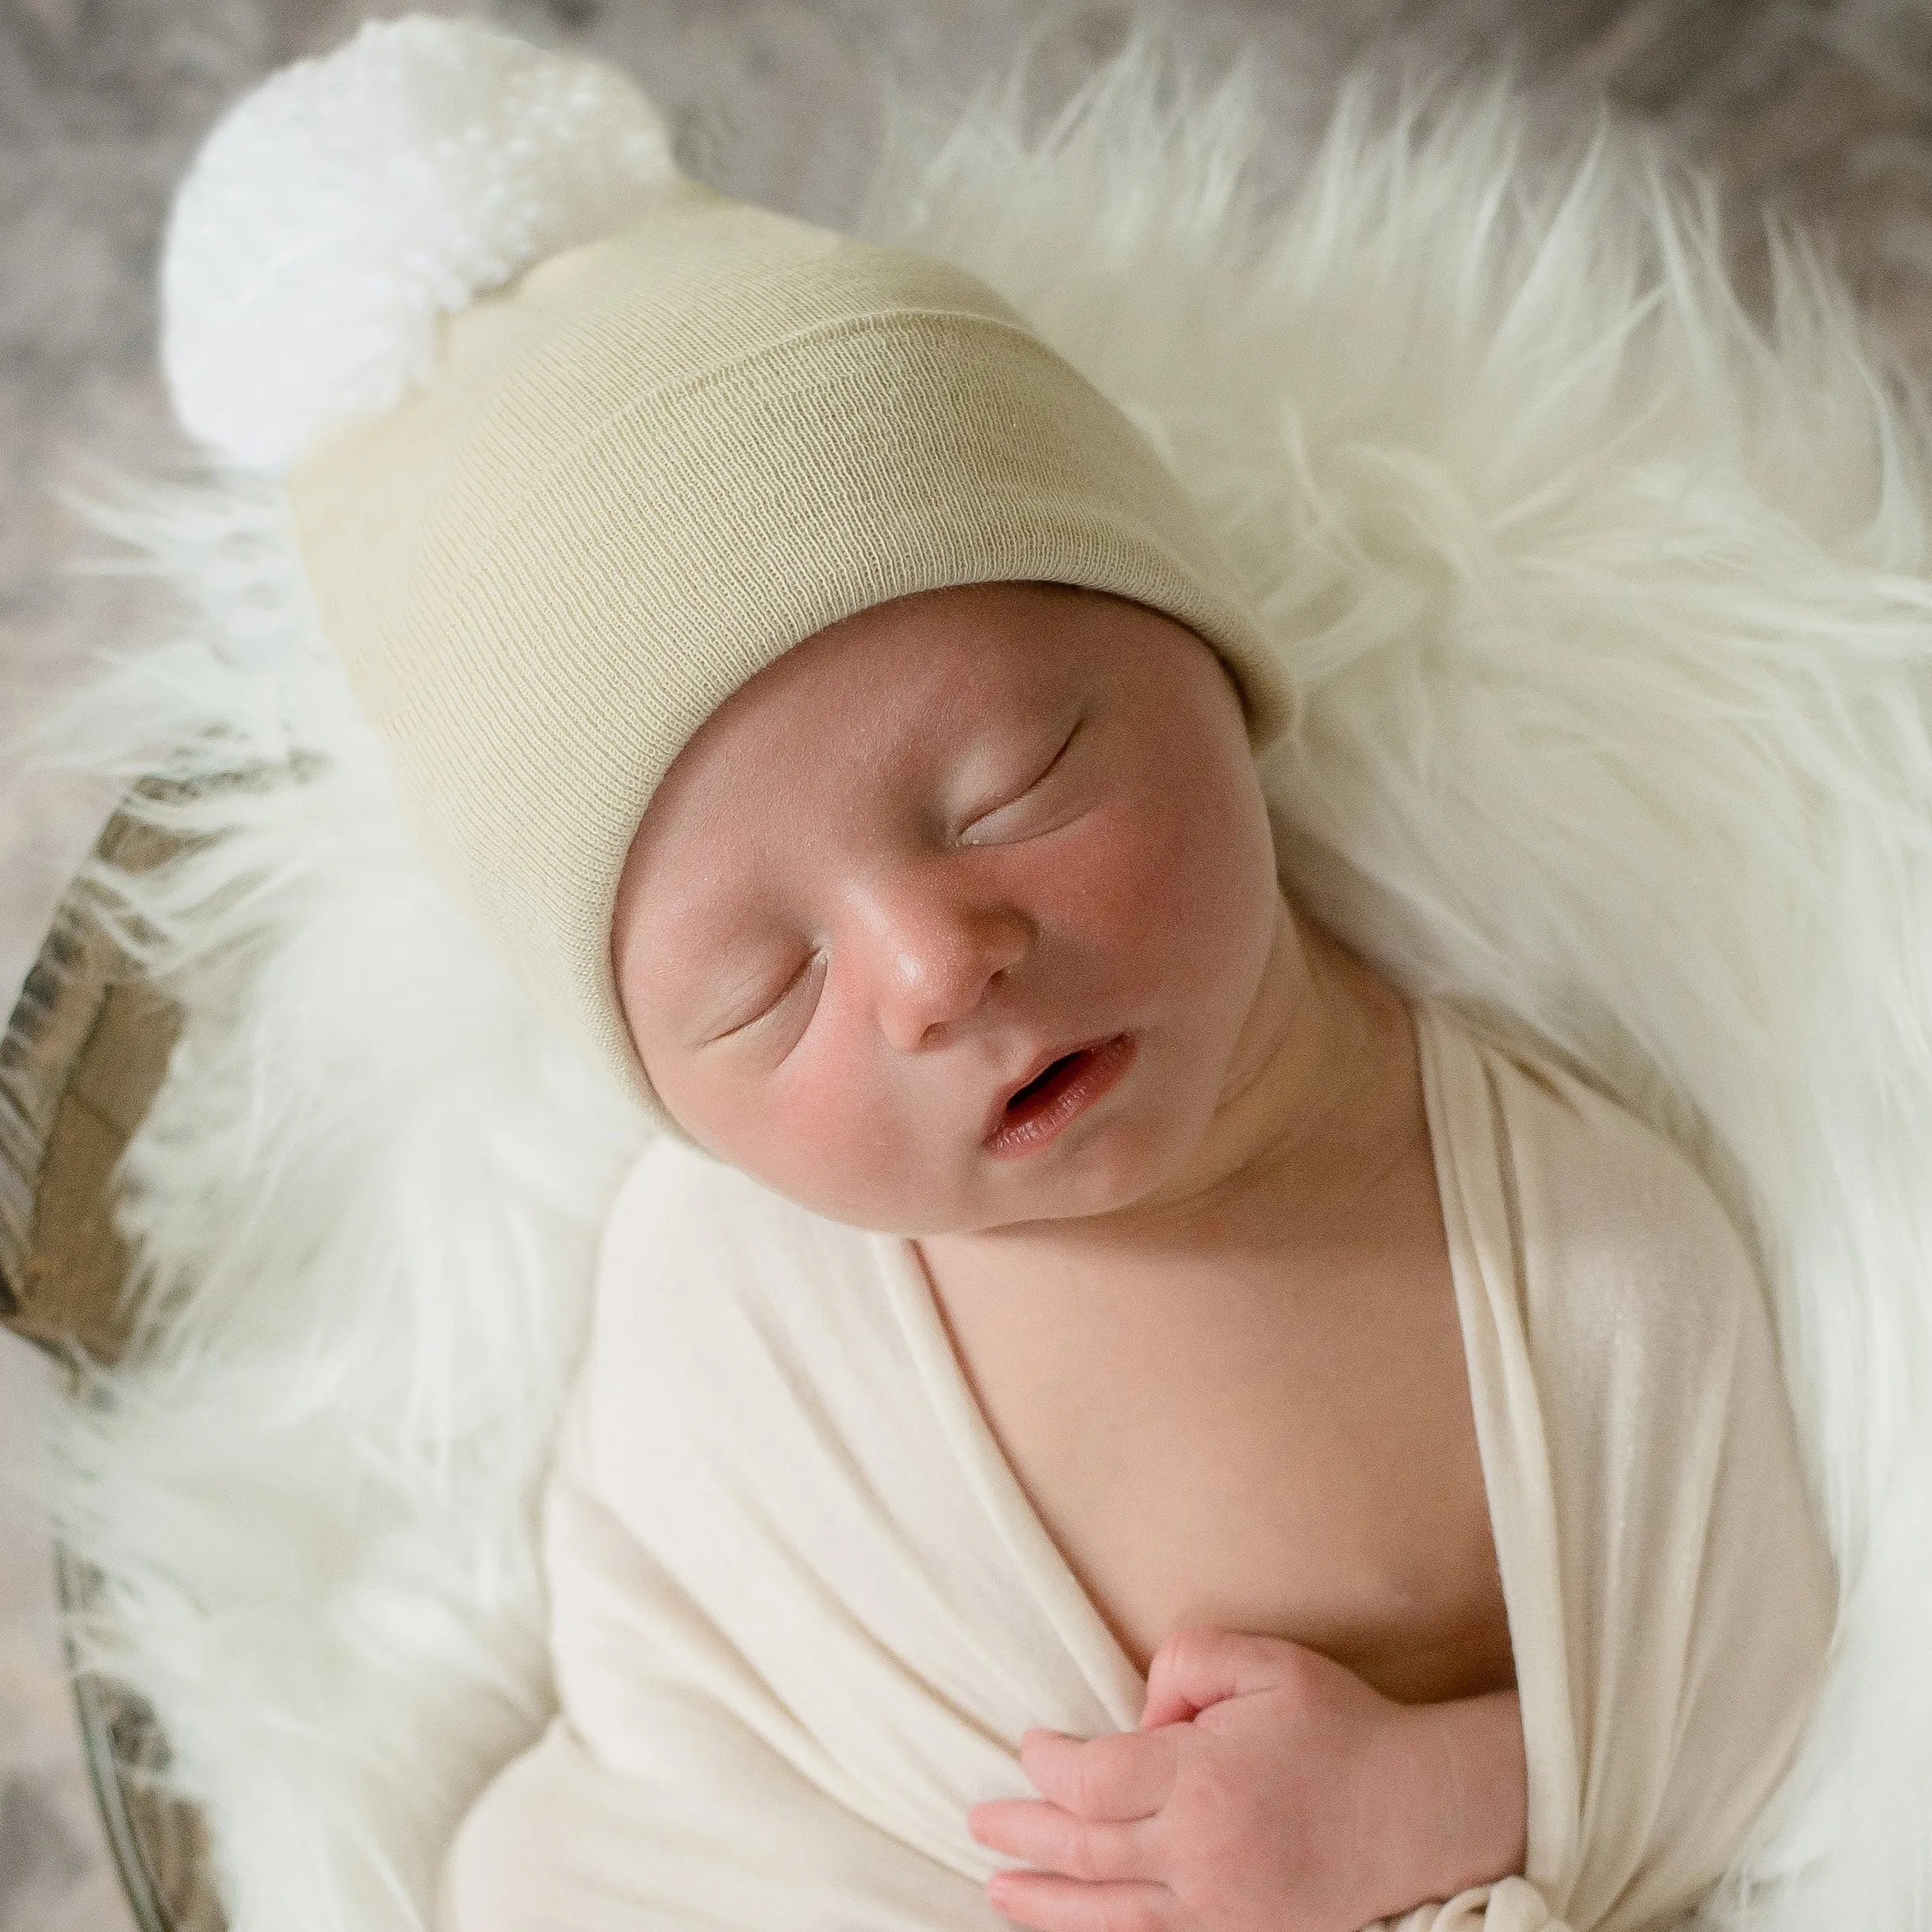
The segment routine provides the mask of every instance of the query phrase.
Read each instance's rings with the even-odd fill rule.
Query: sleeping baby
[[[937,259],[828,233],[667,178],[625,227],[545,255],[441,324],[433,371],[400,400],[331,423],[288,473],[293,525],[323,627],[393,759],[427,856],[526,986],[658,1123],[604,1230],[592,1330],[544,1502],[556,1720],[472,1805],[442,1874],[443,1931],[1354,1932],[1363,1926],[1632,1932],[1674,1924],[1728,1868],[1792,1758],[1823,1669],[1834,1581],[1805,1495],[1761,1287],[1715,1196],[1681,1153],[1573,1074],[1399,987],[1316,924],[1282,886],[1259,759],[1296,729],[1293,639],[1270,636],[1181,485],[1132,424],[981,281]]]

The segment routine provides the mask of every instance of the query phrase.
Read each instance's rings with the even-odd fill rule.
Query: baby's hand
[[[1348,1669],[1303,1646],[1271,1638],[1192,1627],[1173,1632],[1153,1658],[1140,1729],[1082,1741],[1037,1728],[1022,1739],[1023,1765],[1046,1800],[991,1800],[970,1808],[967,1823],[976,1840],[1043,1869],[997,1873],[987,1896],[1004,1917],[1039,1932],[1348,1932],[1521,1868],[1525,1800],[1515,1693],[1410,1707],[1384,1698]]]

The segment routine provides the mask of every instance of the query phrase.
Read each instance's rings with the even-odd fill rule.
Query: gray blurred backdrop
[[[58,895],[110,803],[73,785],[22,775],[10,741],[85,670],[90,652],[136,644],[151,629],[151,593],[136,580],[86,574],[97,547],[58,494],[97,487],[103,465],[164,472],[185,457],[155,369],[155,262],[170,189],[223,106],[274,67],[338,45],[362,19],[418,10],[484,17],[540,41],[594,51],[635,74],[671,119],[687,166],[731,193],[835,224],[852,209],[879,138],[881,72],[901,67],[958,94],[1035,34],[1047,96],[1115,48],[1134,8],[1122,0],[490,0],[489,5],[404,6],[342,0],[0,0],[0,997],[9,1007]],[[1920,366],[1932,370],[1932,0],[1195,0],[1159,9],[1212,57],[1249,43],[1262,56],[1288,155],[1314,125],[1337,77],[1357,57],[1405,45],[1433,63],[1513,61],[1559,120],[1601,95],[1714,170],[1736,204],[1778,205],[1824,235],[1856,288]],[[99,1837],[59,1674],[46,1536],[5,1490],[6,1473],[31,1461],[51,1394],[25,1345],[0,1335],[0,1932],[119,1932],[128,1925]]]

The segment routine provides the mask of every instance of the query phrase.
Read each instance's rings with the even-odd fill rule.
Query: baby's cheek
[[[1150,806],[1094,817],[1077,851],[1066,853],[1058,894],[1079,937],[1092,951],[1142,981],[1178,980],[1173,990],[1205,993],[1222,977],[1240,977],[1246,955],[1272,932],[1272,856],[1257,866],[1244,828],[1227,824],[1220,813],[1204,811],[1192,817],[1169,807]]]
[[[882,1091],[869,1056],[828,1023],[808,1045],[801,1044],[741,1117],[738,1137],[748,1157],[737,1163],[774,1190],[818,1212],[858,1226],[894,1226],[905,1210],[911,1135],[891,1094]]]

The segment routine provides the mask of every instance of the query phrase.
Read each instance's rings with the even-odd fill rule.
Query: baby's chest
[[[1114,1297],[1111,1318],[1090,1298],[951,1297],[935,1284],[963,1372],[1016,1476],[1076,1576],[1142,1674],[1169,1631],[1191,1622],[1291,1638],[1343,1661],[1389,1695],[1420,1702],[1508,1686],[1514,1673],[1446,1253],[1438,1280],[1368,1277],[1310,1294],[1260,1273],[1134,1287]]]

